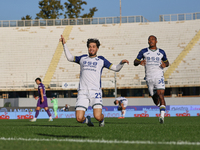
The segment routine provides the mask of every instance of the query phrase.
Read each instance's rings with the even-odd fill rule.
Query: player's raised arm
[[[61,42],[62,42],[65,54],[66,57],[68,61],[73,62],[74,61],[74,57],[70,52],[67,46],[64,38],[62,34],[61,37],[59,40]]]
[[[117,65],[110,64],[112,65],[108,68],[111,70],[116,71],[114,72],[119,72],[122,68],[125,63],[129,64],[129,61],[125,59],[123,60]]]

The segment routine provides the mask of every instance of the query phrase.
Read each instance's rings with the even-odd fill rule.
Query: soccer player
[[[51,98],[51,103],[53,103],[53,108],[56,120],[58,117],[57,113],[58,105],[58,101],[54,96],[52,100]]]
[[[76,120],[81,123],[85,123],[89,126],[94,126],[91,120],[90,116],[84,117],[86,111],[90,103],[93,109],[94,118],[98,121],[99,121],[99,126],[102,127],[105,125],[104,122],[104,116],[102,113],[102,97],[101,82],[101,78],[102,70],[104,67],[114,71],[120,71],[123,66],[125,63],[129,64],[129,61],[125,59],[121,61],[120,62],[117,66],[112,64],[106,59],[102,56],[97,56],[97,52],[99,48],[100,44],[99,40],[97,39],[88,39],[87,41],[88,55],[87,54],[79,56],[73,56],[68,49],[65,40],[61,34],[60,42],[61,41],[62,43],[64,48],[64,52],[68,61],[73,62],[74,62],[80,65],[80,80],[79,84],[77,100],[76,105]]]
[[[149,47],[141,50],[138,55],[134,62],[135,67],[136,66],[140,65],[145,66],[145,78],[148,88],[149,92],[152,97],[153,101],[154,101],[155,105],[160,106],[160,113],[161,115],[159,119],[159,121],[162,125],[164,122],[164,117],[166,106],[166,104],[164,98],[165,87],[164,78],[164,74],[163,70],[164,68],[169,66],[169,62],[166,55],[165,51],[161,49],[157,48],[156,43],[157,45],[157,39],[154,35],[150,35],[148,39],[148,41]]]
[[[66,104],[65,107],[62,108],[63,111],[69,111],[70,105],[68,104]]]
[[[124,97],[117,97],[114,102],[115,105],[117,105],[121,106],[121,117],[117,118],[120,119],[124,119],[126,111],[126,108],[128,104],[128,99],[127,99]]]
[[[36,112],[35,115],[35,119],[34,117],[31,121],[30,119],[31,122],[36,122],[37,118],[38,117],[40,108],[44,108],[47,113],[49,117],[49,121],[53,121],[52,116],[51,118],[51,114],[48,108],[46,93],[45,87],[44,84],[43,85],[40,78],[36,78],[35,81],[38,86],[38,90],[39,98],[37,104]]]

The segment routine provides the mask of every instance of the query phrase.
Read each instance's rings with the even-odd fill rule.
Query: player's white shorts
[[[126,108],[128,105],[128,100],[123,100],[125,101],[122,101],[124,107]]]
[[[150,95],[153,96],[156,92],[156,90],[163,89],[164,91],[165,87],[164,79],[162,76],[161,78],[147,79],[146,81]]]
[[[97,105],[103,106],[102,101],[103,103],[102,98],[102,90],[79,90],[78,93],[76,104],[76,108],[80,108],[81,107],[86,109],[86,111],[90,104],[92,107],[92,108]]]

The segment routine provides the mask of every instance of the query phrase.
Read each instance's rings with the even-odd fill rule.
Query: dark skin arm
[[[138,61],[140,60],[135,59],[134,62],[134,66],[136,66],[140,65],[145,66],[146,64],[146,60]],[[162,61],[162,63],[160,67],[164,68],[169,66],[169,64],[168,60],[165,62]]]

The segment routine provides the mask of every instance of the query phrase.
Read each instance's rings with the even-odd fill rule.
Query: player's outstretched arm
[[[67,46],[64,38],[62,34],[61,37],[59,40],[61,42],[62,42],[64,50],[65,55],[68,61],[73,62],[74,61],[74,57],[70,52]]]
[[[109,68],[112,70],[116,72],[119,72],[122,68],[125,63],[129,64],[129,61],[125,59],[123,60],[117,65],[113,65]]]

